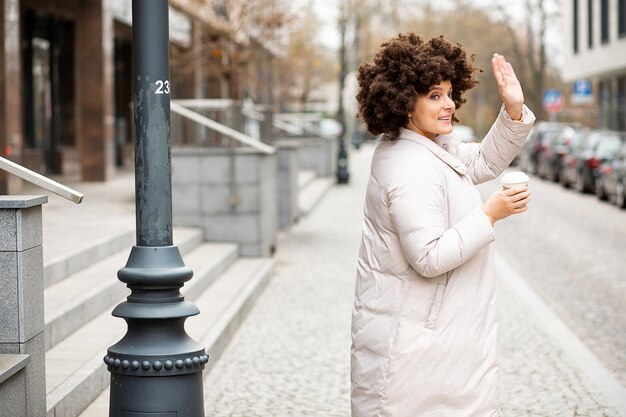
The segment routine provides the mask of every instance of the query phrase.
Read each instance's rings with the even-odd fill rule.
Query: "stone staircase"
[[[317,176],[314,170],[301,169],[298,173],[297,179],[298,185],[298,207],[299,217],[305,217],[315,206],[322,198],[328,190],[335,182],[335,177],[321,177]]]
[[[41,408],[34,413],[27,408],[18,415],[58,417],[108,417],[108,388],[110,376],[103,361],[107,348],[121,339],[126,330],[125,321],[111,316],[112,309],[124,300],[129,291],[117,278],[117,271],[124,267],[135,241],[133,186],[132,177],[121,177],[106,184],[84,184],[85,194],[91,196],[82,206],[70,206],[53,197],[43,208],[43,272],[32,271],[36,276],[43,276],[43,284],[39,278],[31,284],[43,286],[43,302],[32,299],[29,308],[44,316],[37,349],[25,355],[6,352],[0,356],[0,417],[12,417],[13,411],[6,415],[2,410],[19,410],[32,404],[23,396],[29,389],[42,394]],[[204,345],[210,358],[205,370],[207,374],[268,282],[274,267],[272,258],[240,257],[241,249],[236,243],[204,243],[202,230],[191,227],[175,227],[174,242],[178,246],[186,265],[192,268],[194,276],[182,289],[182,293],[199,307],[201,314],[188,319],[185,326],[189,334]],[[306,216],[334,183],[334,177],[318,177],[316,170],[298,170],[296,194],[299,218]],[[45,346],[45,387],[42,378]],[[43,391],[46,395],[46,404],[43,408]]]
[[[44,274],[46,398],[48,417],[108,416],[108,388],[110,375],[102,361],[107,349],[124,335],[126,328],[124,321],[111,316],[112,309],[130,292],[117,278],[116,274],[125,264],[134,240],[134,231],[125,231],[81,248],[68,255],[44,261]],[[182,289],[183,294],[200,308],[201,314],[187,319],[186,328],[189,334],[204,345],[210,356],[207,371],[220,354],[266,284],[273,270],[274,260],[266,258],[238,258],[238,245],[225,243],[204,243],[200,230],[192,228],[174,228],[174,242],[178,246],[186,265],[192,268],[194,276]],[[20,357],[15,357],[9,366],[20,367]]]

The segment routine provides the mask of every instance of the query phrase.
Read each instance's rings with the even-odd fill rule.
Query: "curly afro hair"
[[[373,61],[361,64],[358,70],[359,91],[356,98],[359,104],[359,115],[366,124],[369,132],[375,135],[386,133],[391,140],[399,137],[400,129],[408,125],[408,114],[414,110],[418,95],[427,94],[431,87],[444,81],[450,81],[452,85],[452,97],[457,109],[466,101],[461,95],[479,83],[473,76],[475,71],[482,71],[473,65],[473,55],[468,57],[461,44],[453,45],[442,36],[426,40],[414,33],[398,34],[398,36],[382,44],[382,49],[378,52]]]

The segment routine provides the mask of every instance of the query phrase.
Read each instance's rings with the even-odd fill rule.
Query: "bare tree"
[[[280,93],[284,101],[295,104],[299,110],[306,110],[307,104],[313,100],[319,100],[323,94],[322,89],[335,80],[338,68],[335,58],[334,51],[330,50],[321,43],[317,36],[322,24],[314,9],[314,1],[310,0],[294,14],[293,18],[285,28],[285,32],[288,36],[288,41],[285,47],[285,54],[278,64],[278,68],[281,80]]]
[[[545,119],[546,113],[543,107],[543,93],[548,85],[560,85],[560,81],[550,62],[548,52],[547,32],[549,24],[554,24],[558,18],[558,14],[549,10],[550,8],[557,9],[556,5],[554,0],[524,0],[525,11],[522,23],[523,31],[514,22],[503,2],[496,2],[495,7],[502,19],[506,24],[508,34],[513,46],[513,51],[518,60],[522,65],[518,66],[522,81],[535,87],[531,89],[524,89],[528,100],[538,118]]]
[[[194,24],[203,26],[200,35],[195,38],[191,48],[186,49],[178,48],[172,50],[172,64],[181,75],[189,75],[200,65],[210,78],[215,79],[220,83],[229,86],[225,89],[230,98],[242,99],[247,91],[256,91],[259,83],[257,64],[264,64],[267,54],[277,54],[284,46],[284,28],[289,24],[292,17],[288,7],[279,0],[194,0],[195,7],[209,9],[213,17],[211,24],[194,19]]]
[[[405,0],[400,3],[402,10],[396,32],[413,31],[427,38],[443,35],[448,39],[463,44],[470,53],[474,54],[475,64],[485,71],[477,75],[481,85],[465,94],[468,102],[458,111],[458,116],[462,123],[470,125],[482,135],[487,130],[501,106],[501,101],[491,73],[490,61],[494,51],[503,54],[512,63],[523,86],[528,104],[540,119],[545,117],[542,101],[543,91],[547,86],[560,85],[556,71],[551,67],[546,39],[548,26],[555,19],[554,8],[554,0],[524,0],[525,16],[521,24],[509,16],[503,0],[488,9],[475,6],[470,0],[456,0],[444,3],[431,0]],[[374,42],[370,55],[378,49],[380,42]],[[375,32],[383,32],[380,27],[376,27]],[[369,16],[369,21],[375,20],[376,16]]]

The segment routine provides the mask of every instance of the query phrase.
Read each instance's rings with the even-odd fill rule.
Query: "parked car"
[[[582,129],[574,125],[560,125],[544,135],[542,147],[538,153],[536,164],[536,174],[542,178],[558,182],[563,163],[565,157],[570,154],[572,147],[574,147],[580,139],[578,132]]]
[[[583,193],[595,191],[595,187],[601,163],[614,157],[621,143],[620,135],[615,132],[604,130],[590,130],[581,136],[581,138],[577,145],[573,148],[570,157],[565,158],[561,174],[562,178],[561,183],[565,185],[573,185],[576,190]]]
[[[477,139],[472,128],[466,125],[454,125],[453,130],[453,135],[459,138],[462,142],[469,143],[476,143]]]
[[[617,150],[614,154],[612,158],[607,158],[601,163],[599,168],[595,186],[596,195],[603,200],[609,199],[621,208],[626,208],[625,188],[626,182],[626,132],[619,133],[615,132],[613,136],[619,138],[619,147],[617,145],[618,141],[613,139],[605,144],[606,148],[617,146]]]
[[[562,124],[543,121],[537,121],[531,131],[527,139],[518,156],[518,164],[520,168],[530,174],[535,174],[536,172],[538,155],[553,135],[556,135],[561,128]]]
[[[562,168],[559,177],[561,184],[566,187],[573,186],[580,192],[588,192],[590,187],[591,177],[589,170],[588,161],[592,155],[593,149],[601,138],[601,134],[593,130],[585,130],[580,132],[581,136],[576,144],[571,150],[569,154],[564,157]]]
[[[566,189],[573,185],[576,179],[577,166],[581,153],[586,149],[593,146],[589,137],[590,129],[582,128],[575,131],[571,145],[568,150],[563,156],[562,158],[558,180]]]

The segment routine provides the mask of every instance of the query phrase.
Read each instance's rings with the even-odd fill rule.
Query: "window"
[[[593,0],[587,0],[587,44],[589,47],[589,49],[593,48]]]
[[[573,50],[574,54],[578,53],[578,0],[573,0],[573,11],[572,15],[573,19]]]
[[[609,0],[601,0],[601,8],[600,12],[601,16],[601,41],[603,44],[609,42]]]
[[[575,54],[579,53],[578,52],[578,0],[572,0],[572,38],[573,42],[572,44],[572,48]]]
[[[617,100],[618,106],[618,124],[617,129],[624,131],[626,130],[626,75],[618,78]]]
[[[617,5],[617,33],[620,38],[626,36],[626,0],[618,0]]]

